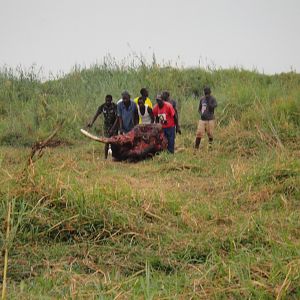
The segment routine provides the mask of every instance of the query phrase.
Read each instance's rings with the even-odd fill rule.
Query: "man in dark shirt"
[[[211,145],[213,141],[213,132],[215,123],[214,120],[214,110],[217,106],[217,102],[215,98],[211,95],[211,91],[209,87],[205,87],[204,90],[204,96],[200,100],[198,112],[200,113],[200,119],[199,121],[196,135],[195,146],[196,149],[199,149],[200,144],[201,140],[205,134],[205,132],[207,133],[209,140],[209,144]]]
[[[117,129],[114,125],[117,119],[117,105],[111,101],[113,100],[113,99],[111,95],[106,95],[105,99],[105,103],[98,107],[97,111],[93,118],[91,122],[87,124],[87,127],[91,128],[99,115],[103,112],[104,118],[104,136],[106,137],[110,137],[117,134]],[[108,152],[108,144],[105,144],[105,158],[107,158]]]

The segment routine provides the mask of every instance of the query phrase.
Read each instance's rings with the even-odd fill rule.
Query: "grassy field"
[[[7,299],[261,299],[300,299],[300,74],[292,73],[269,76],[237,69],[226,70],[178,69],[153,65],[136,68],[114,65],[112,61],[109,65],[96,66],[88,70],[76,69],[67,76],[42,83],[34,73],[19,71],[18,77],[9,70],[2,70],[0,77],[0,214],[1,228],[0,245],[2,253],[0,260],[1,288],[6,249],[8,250]],[[108,92],[118,99],[122,90],[127,89],[135,96],[143,85],[148,87],[152,97],[161,89],[168,89],[178,101],[183,134],[176,138],[176,155],[161,154],[153,159],[134,164],[104,161],[103,146],[91,141],[80,135],[79,129],[85,125]],[[208,83],[219,103],[217,111],[217,126],[213,148],[208,150],[206,139],[197,153],[192,149],[197,121],[197,96]],[[27,164],[33,142],[48,137],[59,124],[63,124],[52,146],[44,149],[40,157],[35,156],[32,164]],[[101,120],[94,131],[101,133]],[[6,237],[8,215],[10,232]]]

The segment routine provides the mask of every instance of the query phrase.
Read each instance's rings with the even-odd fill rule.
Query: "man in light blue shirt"
[[[133,129],[134,126],[138,124],[139,118],[137,110],[137,107],[134,101],[130,99],[130,94],[126,91],[125,90],[122,94],[122,101],[118,102],[117,107],[117,112],[119,123],[119,129],[121,134],[126,133]]]

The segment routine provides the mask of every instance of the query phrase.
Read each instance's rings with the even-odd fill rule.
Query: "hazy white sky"
[[[34,63],[43,67],[46,73],[62,71],[67,72],[76,64],[87,66],[101,60],[108,53],[120,60],[131,53],[143,54],[150,62],[154,51],[158,61],[171,61],[190,66],[207,65],[207,63],[222,67],[242,66],[248,69],[256,68],[267,73],[276,73],[293,69],[300,73],[300,0],[147,0],[18,0],[0,0],[0,66],[6,65],[14,67],[20,64],[27,67]]]

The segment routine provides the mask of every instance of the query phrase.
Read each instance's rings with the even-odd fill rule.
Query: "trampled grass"
[[[298,73],[269,76],[238,70],[184,70],[151,66],[138,69],[111,69],[97,66],[93,69],[75,72],[60,80],[41,83],[31,78],[15,79],[6,73],[1,75],[0,165],[1,225],[1,249],[8,249],[7,298],[36,299],[70,298],[79,299],[263,299],[300,299],[300,212],[299,91],[300,81]],[[168,88],[179,101],[183,134],[177,137],[177,150],[174,156],[163,153],[153,159],[134,164],[103,161],[103,146],[85,139],[79,132],[106,93],[112,92],[115,99],[124,88],[137,92],[144,85],[149,87],[153,96],[159,89]],[[219,102],[217,114],[218,125],[213,148],[209,149],[205,140],[197,153],[192,148],[197,117],[197,101],[194,97],[206,83],[211,85]],[[31,165],[27,165],[31,144],[38,139],[46,138],[62,119],[64,124],[57,137],[56,147],[45,148],[42,156]],[[5,238],[8,203],[12,205],[10,236]],[[0,265],[2,271],[5,260],[2,255]]]

